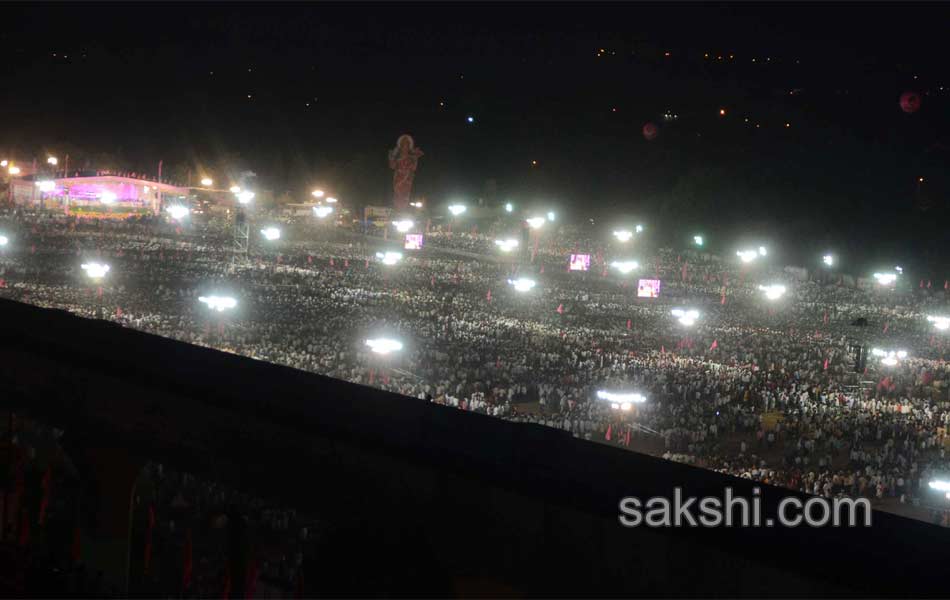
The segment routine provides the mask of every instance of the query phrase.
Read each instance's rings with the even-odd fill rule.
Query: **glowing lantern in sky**
[[[656,125],[651,122],[647,123],[643,126],[642,133],[644,137],[647,141],[651,141],[657,137],[658,133],[658,129]]]
[[[900,97],[900,105],[902,110],[908,114],[916,112],[920,108],[921,100],[920,96],[916,92],[906,91]]]

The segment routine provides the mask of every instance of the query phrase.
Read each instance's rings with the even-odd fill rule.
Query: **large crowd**
[[[500,418],[561,428],[579,437],[815,494],[869,497],[879,507],[946,524],[946,500],[929,489],[926,482],[950,470],[945,448],[950,409],[946,337],[925,319],[948,306],[945,286],[876,286],[847,277],[818,276],[763,260],[748,264],[692,249],[636,248],[640,269],[625,276],[608,265],[632,252],[611,241],[594,242],[586,229],[562,225],[528,233],[501,221],[470,228],[431,227],[424,250],[387,266],[375,254],[384,247],[399,248],[398,235],[366,236],[324,224],[285,219],[280,240],[266,241],[253,234],[249,253],[235,256],[232,230],[220,223],[171,223],[161,218],[111,222],[9,213],[1,222],[11,241],[0,256],[0,296],[63,310],[188,342],[211,347]],[[906,350],[909,356],[890,366],[869,355],[866,368],[855,367],[854,345]],[[627,410],[598,398],[597,390],[636,391],[647,399]],[[364,341],[378,335],[399,338],[405,348],[388,356],[372,353]],[[227,294],[239,300],[234,310],[215,313],[197,299],[210,294]],[[661,279],[659,298],[637,298],[637,278]],[[569,272],[567,255],[580,252],[592,255],[589,272]],[[89,279],[80,264],[97,260],[112,267],[100,282]],[[500,258],[494,239],[504,236],[523,241],[514,255]],[[693,308],[700,314],[694,326],[683,325],[670,313],[673,308]],[[788,293],[774,302],[764,298],[760,284],[785,284]],[[533,277],[538,286],[522,294],[508,284],[515,277]]]

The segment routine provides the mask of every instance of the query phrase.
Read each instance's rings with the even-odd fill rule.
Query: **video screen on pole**
[[[424,238],[423,234],[406,234],[405,243],[404,248],[408,250],[418,250],[422,249],[423,245]]]
[[[639,279],[638,286],[637,296],[643,298],[656,298],[660,296],[661,280],[656,279]]]
[[[590,267],[590,254],[572,254],[570,257],[569,270],[574,271],[588,271]]]

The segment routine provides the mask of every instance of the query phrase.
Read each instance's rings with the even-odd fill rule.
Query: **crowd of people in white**
[[[851,277],[812,277],[762,261],[749,265],[694,250],[637,248],[640,270],[626,276],[608,268],[615,249],[610,243],[594,243],[582,230],[563,225],[545,232],[533,246],[500,261],[491,239],[504,228],[486,224],[485,233],[437,231],[426,237],[426,249],[387,266],[374,256],[385,241],[308,223],[286,223],[280,241],[254,240],[246,260],[234,261],[230,229],[217,225],[145,220],[110,222],[10,214],[1,222],[11,241],[0,257],[0,296],[109,320],[129,327],[492,416],[560,428],[582,439],[607,443],[811,493],[871,497],[879,506],[946,523],[947,500],[929,490],[926,482],[950,469],[945,450],[950,369],[943,360],[948,340],[925,319],[948,305],[945,287],[898,284],[892,287],[858,285]],[[851,344],[908,351],[908,357],[889,367],[869,356],[866,370],[855,370]],[[595,396],[602,389],[642,392],[647,401],[624,412]],[[404,350],[385,356],[372,353],[363,342],[380,334],[403,340]],[[232,311],[212,312],[197,297],[213,293],[231,295],[239,301]],[[568,272],[566,255],[580,250],[593,256],[590,272]],[[637,277],[661,279],[660,298],[637,298]],[[100,281],[88,280],[79,265],[94,260],[110,263],[110,272]],[[784,283],[788,293],[776,302],[764,299],[758,285]],[[683,326],[670,314],[673,307],[697,309],[696,325]],[[507,283],[516,276],[536,279],[537,287],[521,294]]]

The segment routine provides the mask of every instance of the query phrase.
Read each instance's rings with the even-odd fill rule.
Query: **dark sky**
[[[496,181],[496,201],[542,202],[595,215],[640,215],[669,237],[701,229],[714,239],[732,240],[741,234],[768,236],[797,260],[796,248],[828,247],[856,259],[930,263],[937,275],[947,244],[950,83],[947,4],[824,3],[703,5],[687,4],[374,4],[204,5],[167,3],[154,5],[4,5],[1,28],[0,151],[20,157],[68,152],[95,162],[109,157],[134,170],[154,170],[156,163],[211,168],[219,181],[227,178],[214,165],[253,169],[267,187],[300,195],[318,182],[357,204],[387,202],[390,180],[385,154],[400,133],[410,132],[425,152],[417,177],[417,191],[432,203],[488,195],[488,180]],[[921,110],[905,115],[897,98],[910,89],[922,95]],[[640,131],[648,121],[658,125],[659,136],[647,142]]]

